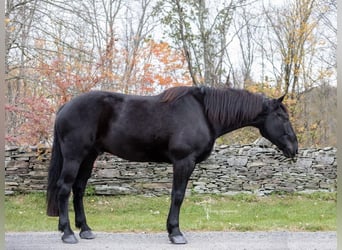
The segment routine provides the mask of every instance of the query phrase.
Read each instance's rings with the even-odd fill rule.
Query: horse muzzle
[[[290,158],[295,158],[295,157],[298,153],[298,147],[287,147],[281,150],[283,153],[285,157]]]

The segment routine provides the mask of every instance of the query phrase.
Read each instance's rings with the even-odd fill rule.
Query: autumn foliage
[[[113,43],[113,48],[104,50],[96,61],[93,56],[83,57],[61,48],[57,48],[57,52],[52,52],[48,55],[38,55],[31,67],[26,72],[26,76],[34,80],[25,82],[25,88],[20,89],[20,93],[12,103],[6,105],[6,114],[8,122],[13,120],[7,130],[6,139],[7,145],[28,145],[51,144],[54,117],[56,112],[61,105],[79,94],[93,90],[104,90],[120,92],[128,94],[153,95],[173,86],[193,85],[187,69],[186,61],[181,51],[173,49],[168,43],[151,40],[145,40],[143,46],[129,59],[127,50]],[[337,142],[331,137],[331,133],[321,131],[334,131],[334,124],[328,122],[334,111],[334,103],[330,104],[330,109],[328,103],[319,103],[334,94],[334,88],[317,88],[316,92],[311,90],[311,95],[303,94],[296,96],[288,96],[284,99],[290,113],[290,117],[298,136],[301,145],[333,145]],[[234,132],[220,139],[219,142],[229,143],[250,143],[259,137],[259,132],[252,128],[245,128],[240,131]],[[269,97],[278,98],[284,93],[280,87],[267,82],[260,83],[252,82],[244,87],[251,92],[262,93]],[[40,42],[41,49],[48,49],[44,43]],[[312,109],[313,102],[318,106]],[[319,111],[321,107],[326,110]],[[324,98],[320,97],[323,93]]]
[[[72,55],[71,52],[61,48],[47,56],[38,56],[31,70],[25,72],[37,81],[28,82],[23,90],[24,94],[18,96],[13,105],[6,105],[6,116],[14,118],[17,122],[12,124],[6,137],[7,144],[28,145],[51,142],[54,116],[59,107],[73,97],[85,92],[97,89],[135,94],[152,95],[172,86],[185,85],[191,85],[191,81],[186,69],[185,61],[181,52],[174,50],[165,42],[156,42],[152,40],[147,40],[142,48],[131,61],[132,72],[121,70],[125,60],[127,53],[123,48],[117,48],[111,51],[116,54],[108,54],[108,50],[104,51],[97,61]],[[117,66],[108,69],[108,62]],[[42,49],[46,49],[41,41],[39,45]]]
[[[79,94],[93,90],[104,90],[120,92],[128,94],[153,95],[173,86],[193,85],[188,72],[185,59],[181,51],[173,49],[168,43],[151,40],[146,40],[141,48],[127,64],[123,63],[128,61],[128,52],[123,48],[111,48],[112,53],[108,54],[108,47],[97,60],[90,58],[83,58],[63,49],[57,49],[57,53],[53,52],[48,56],[38,56],[31,68],[25,73],[35,81],[25,81],[25,88],[21,90],[13,104],[6,104],[6,115],[8,119],[14,121],[7,130],[6,141],[8,145],[28,145],[51,144],[54,117],[56,112],[61,105]],[[298,136],[301,145],[320,145],[325,143],[329,145],[336,143],[329,133],[321,133],[320,127],[331,132],[335,129],[332,124],[326,122],[330,117],[323,118],[318,110],[322,107],[327,108],[327,104],[318,105],[315,109],[310,110],[313,100],[318,103],[317,98],[303,94],[285,98],[285,103],[289,110],[291,119]],[[234,132],[220,139],[219,142],[229,143],[249,143],[259,137],[259,132],[252,128],[245,128],[240,131]],[[278,98],[284,93],[282,89],[267,82],[257,83],[252,82],[245,86],[250,92],[262,93],[269,97]],[[329,91],[328,96],[334,93],[333,87],[326,90],[318,88],[315,95],[319,95],[323,91]],[[332,108],[322,112],[327,116],[333,112],[334,103]],[[125,66],[129,65],[130,70],[125,70]],[[42,49],[46,45],[40,43]],[[320,101],[328,99],[321,97]]]
[[[279,97],[286,93],[285,102],[290,112],[290,117],[299,138],[300,146],[336,146],[336,60],[337,6],[336,1],[294,1],[279,3],[256,1],[190,1],[186,0],[140,1],[81,1],[39,1],[7,0],[5,4],[5,32],[6,112],[6,141],[7,145],[51,144],[54,116],[61,105],[79,94],[93,90],[104,90],[129,94],[154,95],[172,86],[202,84],[208,86],[246,88],[253,92],[261,92],[268,96]],[[257,131],[247,128],[220,139],[226,143],[250,143],[260,135]]]

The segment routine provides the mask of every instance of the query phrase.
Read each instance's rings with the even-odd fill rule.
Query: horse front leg
[[[188,181],[192,172],[193,172],[195,164],[190,160],[183,160],[174,164],[173,169],[173,181],[171,197],[171,204],[169,213],[167,221],[167,228],[169,235],[170,241],[174,244],[186,244],[187,242],[186,238],[183,235],[180,230],[179,223],[179,219],[180,209],[183,202]]]

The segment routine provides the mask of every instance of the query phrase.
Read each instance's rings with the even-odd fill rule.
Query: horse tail
[[[58,195],[59,189],[57,183],[61,174],[62,169],[63,165],[63,156],[61,150],[60,144],[56,128],[56,126],[55,125],[54,132],[54,137],[52,149],[51,158],[50,164],[48,172],[47,199],[47,215],[50,216],[59,216],[58,201]]]

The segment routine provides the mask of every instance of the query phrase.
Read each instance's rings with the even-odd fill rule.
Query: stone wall
[[[297,159],[293,161],[285,158],[274,147],[268,147],[252,144],[254,145],[230,146],[217,146],[208,160],[197,165],[189,183],[188,192],[231,194],[239,192],[257,193],[261,195],[276,192],[291,192],[336,191],[337,179],[336,149],[331,147],[320,149],[300,149]],[[132,194],[138,194],[157,195],[170,193],[172,176],[172,165],[166,164],[129,162],[107,154],[103,154],[98,159],[95,164],[92,176],[88,183],[88,190],[99,195]],[[50,149],[33,147],[24,149],[14,147],[6,149],[5,176],[5,194],[38,191],[46,191],[47,172],[50,156]]]

